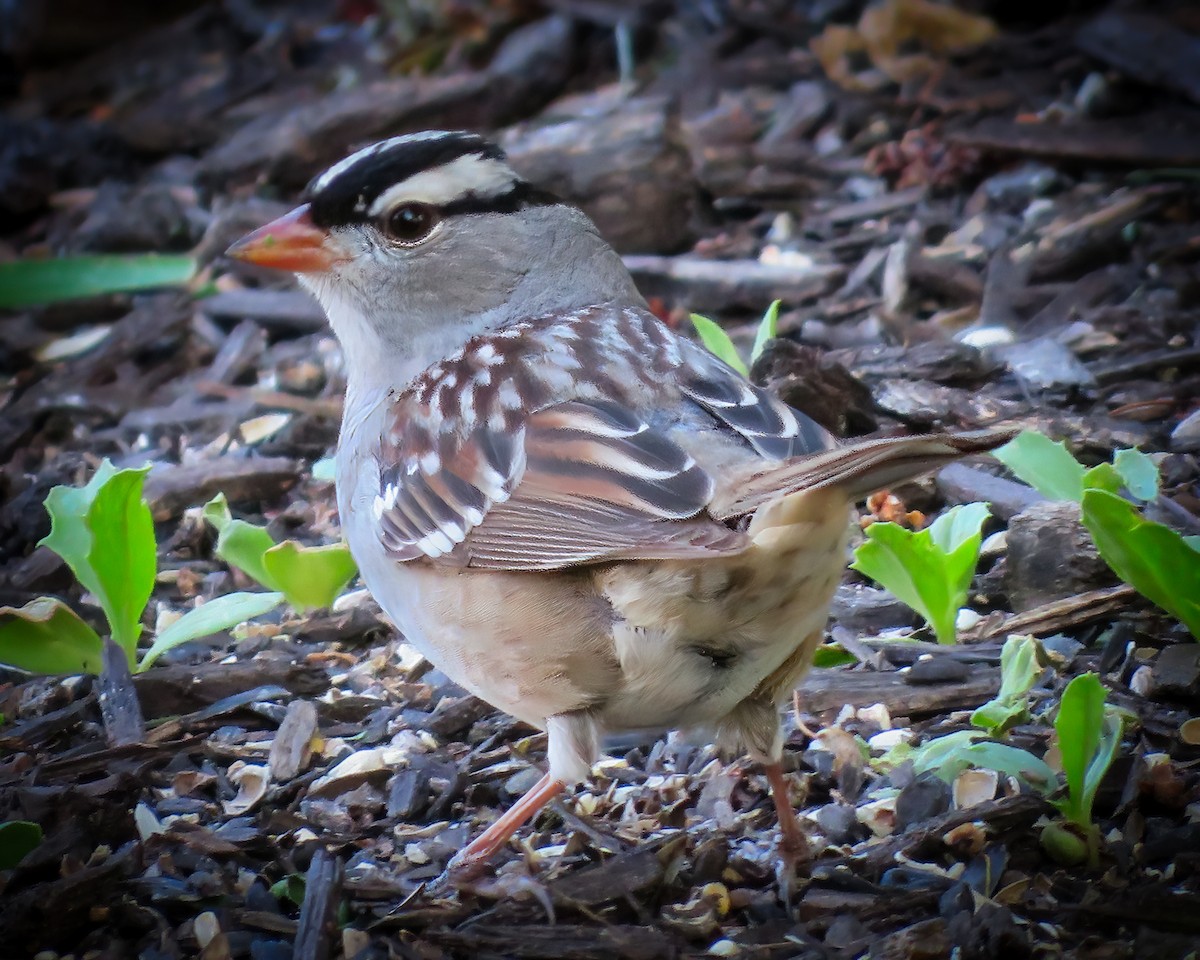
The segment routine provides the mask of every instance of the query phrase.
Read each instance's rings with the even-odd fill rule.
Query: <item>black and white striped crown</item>
[[[509,212],[529,205],[558,202],[557,198],[532,186],[509,167],[504,152],[494,143],[477,134],[464,131],[430,131],[383,140],[362,149],[335,164],[312,181],[306,190],[314,223],[325,228],[372,221],[399,202],[422,203],[438,208],[443,215],[462,213]]]

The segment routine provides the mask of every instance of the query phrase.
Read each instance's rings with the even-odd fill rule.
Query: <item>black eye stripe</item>
[[[563,201],[551,192],[536,187],[524,181],[518,181],[510,191],[498,195],[480,196],[470,192],[461,197],[440,206],[439,210],[444,217],[449,216],[485,213],[511,213],[528,207],[554,205]]]
[[[480,196],[470,194],[445,204],[435,205],[412,202],[403,202],[394,206],[372,221],[384,235],[401,243],[415,244],[427,237],[442,220],[453,217],[491,213],[512,213],[529,207],[558,204],[563,202],[551,193],[537,189],[526,183],[521,183],[511,191],[498,196]],[[414,216],[417,210],[426,212],[427,229],[420,229]]]

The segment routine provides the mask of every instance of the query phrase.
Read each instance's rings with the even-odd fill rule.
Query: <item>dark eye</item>
[[[401,243],[410,244],[416,243],[426,238],[432,231],[439,221],[437,211],[427,204],[415,203],[403,203],[386,214],[383,225],[386,233],[390,238]]]

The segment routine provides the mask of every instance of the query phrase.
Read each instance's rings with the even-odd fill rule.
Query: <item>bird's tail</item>
[[[743,483],[732,486],[726,501],[710,504],[710,513],[724,521],[753,513],[761,507],[791,494],[836,487],[853,503],[875,491],[929,472],[966,455],[989,451],[1008,441],[1018,432],[1015,428],[878,439],[849,443],[828,451],[783,462],[752,474]]]

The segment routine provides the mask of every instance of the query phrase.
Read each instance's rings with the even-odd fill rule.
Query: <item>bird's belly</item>
[[[419,562],[400,564],[390,561],[391,568],[384,576],[374,577],[364,570],[366,585],[409,642],[453,680],[478,697],[528,723],[542,728],[548,716],[589,708],[613,688],[615,669],[605,620],[577,587],[578,576],[564,574],[549,576],[441,567]]]

